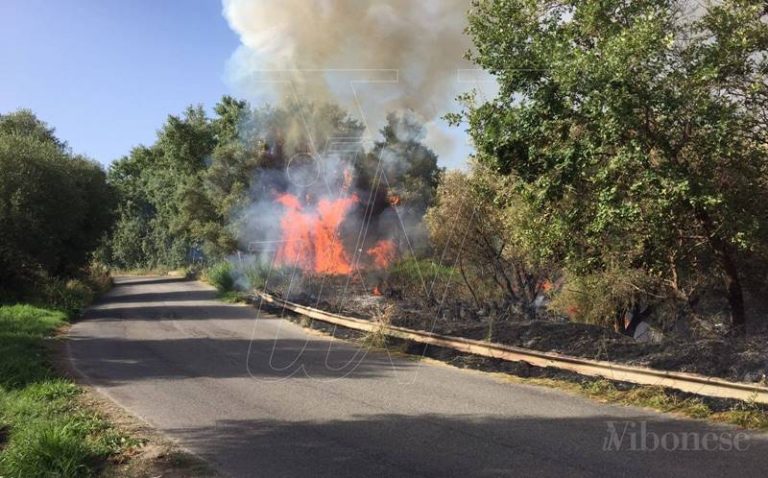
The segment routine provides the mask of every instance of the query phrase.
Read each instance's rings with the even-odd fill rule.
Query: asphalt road
[[[71,330],[70,355],[76,369],[110,398],[212,463],[222,473],[237,477],[458,476],[580,477],[585,476],[751,477],[768,474],[768,438],[758,434],[738,435],[738,430],[631,408],[606,405],[551,389],[512,384],[490,375],[404,359],[310,333],[292,323],[251,307],[219,304],[210,288],[199,283],[162,278],[125,278]]]

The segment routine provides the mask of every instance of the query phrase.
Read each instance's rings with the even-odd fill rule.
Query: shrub
[[[619,315],[623,311],[630,310],[635,304],[642,304],[649,305],[658,301],[658,282],[642,270],[614,268],[598,273],[587,275],[568,275],[564,286],[556,293],[550,305],[550,309],[575,321],[611,327],[616,327]]]
[[[205,275],[208,282],[214,286],[219,292],[223,293],[231,291],[234,289],[235,281],[233,274],[233,266],[228,262],[221,262],[212,266],[207,270]]]
[[[24,284],[29,277],[41,273],[58,276],[74,273],[87,263],[89,258],[112,223],[112,213],[115,196],[100,165],[71,153],[64,143],[55,137],[52,130],[29,111],[21,111],[0,117],[0,224],[0,283],[13,284],[7,293]]]
[[[453,267],[445,266],[431,259],[424,259],[408,258],[399,261],[392,265],[389,271],[388,282],[394,286],[403,290],[406,294],[416,296],[425,296],[425,299],[430,299],[430,291],[438,291],[443,290],[451,283],[455,283],[459,273],[454,274]]]
[[[263,289],[267,284],[268,279],[273,278],[277,278],[276,282],[280,283],[280,279],[283,275],[282,270],[270,270],[270,267],[256,262],[255,264],[245,267],[243,273],[247,280],[248,286],[252,289]]]
[[[109,291],[113,287],[113,282],[109,268],[102,264],[94,263],[89,266],[85,271],[84,280],[94,293],[96,296],[101,295]]]
[[[50,307],[56,309],[61,310],[71,315],[77,314],[94,300],[95,296],[94,291],[83,281],[74,279],[68,280],[55,278],[45,282],[42,288],[40,301]]]

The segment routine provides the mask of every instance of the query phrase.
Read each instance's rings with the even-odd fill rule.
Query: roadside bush
[[[94,291],[83,281],[74,279],[69,280],[54,278],[44,283],[39,302],[52,308],[64,311],[71,316],[77,314],[88,305],[92,303],[95,297]]]
[[[113,280],[111,274],[111,272],[107,266],[99,263],[94,263],[89,266],[85,272],[83,279],[87,284],[96,296],[102,295],[110,290],[113,285]]]
[[[255,264],[255,265],[244,268],[242,272],[247,281],[249,288],[254,289],[260,289],[265,286],[269,270],[265,267],[263,267],[259,264]]]
[[[30,112],[24,110],[7,115],[0,115],[0,219],[0,283],[4,284],[6,296],[16,295],[40,274],[56,277],[65,277],[74,274],[85,264],[113,222],[114,191],[106,182],[106,175],[100,165],[70,152],[64,143],[55,138],[53,131]]]
[[[184,277],[189,280],[194,280],[198,279],[203,271],[203,268],[198,264],[192,264],[187,266],[183,269]]]
[[[233,266],[228,262],[221,262],[212,266],[206,271],[205,276],[206,280],[212,285],[221,293],[232,291],[235,285],[235,280],[233,274]]]
[[[653,300],[657,286],[656,281],[641,270],[631,269],[612,269],[604,272],[580,276],[567,274],[565,284],[555,295],[550,305],[550,309],[569,318],[574,321],[611,327],[620,332],[623,326],[623,313],[641,305],[648,306]]]
[[[419,259],[411,257],[399,261],[392,265],[389,271],[388,282],[394,286],[401,289],[404,293],[429,299],[432,295],[432,291],[443,291],[448,284],[455,283],[459,275],[453,268],[441,264],[431,259]]]

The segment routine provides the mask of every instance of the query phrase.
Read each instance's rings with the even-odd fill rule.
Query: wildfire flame
[[[394,242],[390,240],[379,240],[374,246],[367,250],[367,253],[373,260],[374,265],[378,268],[383,269],[387,268],[395,258],[396,254],[396,246]]]
[[[282,239],[281,245],[276,253],[275,260],[278,265],[298,267],[305,271],[328,275],[346,275],[353,271],[339,234],[339,229],[347,214],[359,199],[355,194],[334,199],[320,199],[314,208],[303,204],[297,196],[286,193],[278,196],[275,200],[286,208],[280,223]]]

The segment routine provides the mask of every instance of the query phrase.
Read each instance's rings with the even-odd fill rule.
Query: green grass
[[[660,387],[639,385],[626,389],[620,389],[611,381],[598,378],[578,383],[570,380],[554,378],[525,378],[505,374],[504,377],[511,382],[532,384],[566,390],[603,402],[647,408],[663,412],[676,414],[695,419],[701,419],[734,425],[747,429],[760,430],[768,430],[768,413],[764,407],[754,403],[734,401],[727,409],[713,410],[702,397],[691,396],[683,398],[673,391]]]
[[[247,303],[248,296],[246,293],[238,291],[227,291],[225,292],[218,292],[217,296],[219,300],[225,303],[232,304],[240,304]]]
[[[404,280],[415,281],[419,281],[423,280],[429,282],[436,280],[441,281],[449,281],[454,279],[454,272],[453,268],[443,265],[431,259],[423,259],[407,258],[393,264],[389,271],[391,277],[394,277],[393,281]]]
[[[235,280],[233,274],[233,266],[228,262],[218,262],[205,271],[205,279],[219,291],[219,293],[226,293],[234,290],[235,284]]]
[[[51,368],[45,343],[56,329],[67,322],[67,314],[61,312],[24,305],[0,306],[0,429],[4,430],[5,443],[0,443],[0,476],[7,478],[50,477],[64,478],[95,476],[109,456],[118,452],[127,441],[103,419],[83,404],[79,397],[82,391],[70,381],[59,378]]]

